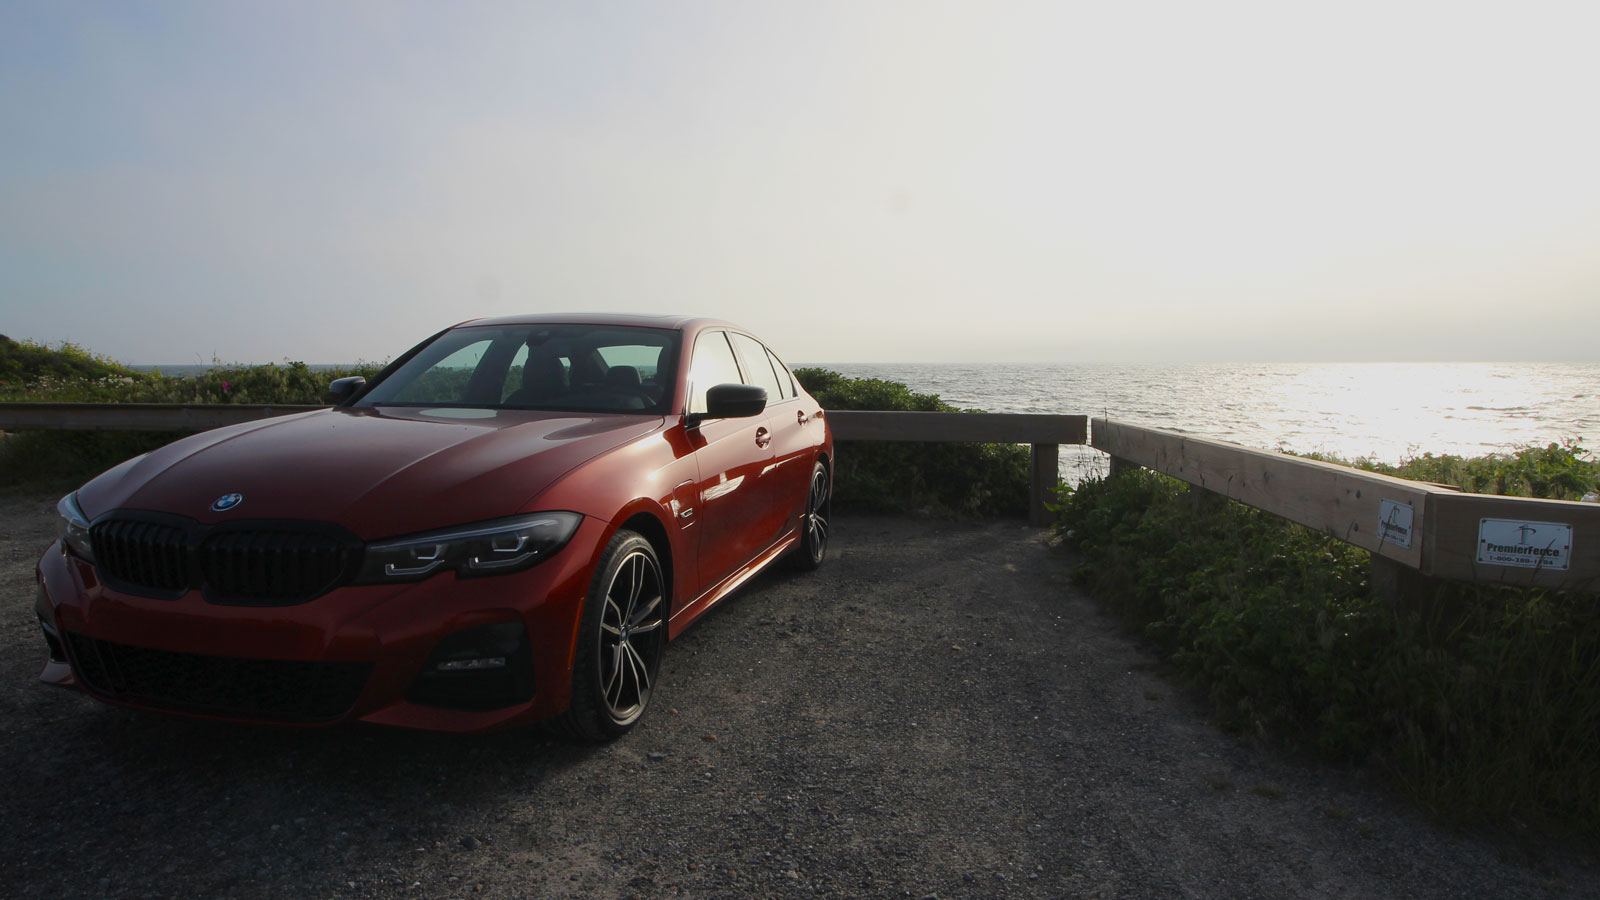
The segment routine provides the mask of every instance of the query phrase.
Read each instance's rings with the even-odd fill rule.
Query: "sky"
[[[8,0],[0,4],[0,334],[50,343],[68,341],[129,363],[386,361],[438,329],[472,317],[531,312],[618,311],[709,315],[747,326],[791,362],[1028,362],[1600,360],[1600,5],[1589,2],[965,2],[268,2],[120,3]]]

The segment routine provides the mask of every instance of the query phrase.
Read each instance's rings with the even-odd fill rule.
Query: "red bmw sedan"
[[[552,718],[578,737],[604,741],[627,732],[648,707],[667,642],[749,578],[780,558],[810,569],[822,563],[828,538],[833,445],[823,411],[766,344],[731,324],[706,319],[543,315],[470,321],[440,332],[404,354],[373,379],[339,379],[332,409],[252,422],[193,435],[109,470],[60,501],[60,537],[39,562],[36,609],[50,655],[40,678],[116,704],[208,718],[303,725],[355,721],[447,731],[475,731]]]

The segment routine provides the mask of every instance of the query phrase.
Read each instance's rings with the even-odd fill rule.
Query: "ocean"
[[[995,412],[1084,414],[1184,432],[1259,449],[1325,453],[1394,463],[1426,453],[1474,456],[1571,439],[1586,439],[1600,446],[1600,364],[1526,363],[1351,363],[1079,365],[1061,364],[815,364],[852,377],[882,378],[902,382],[917,392],[934,393],[952,405]],[[1105,455],[1088,448],[1062,447],[1062,476],[1073,482],[1105,470]]]

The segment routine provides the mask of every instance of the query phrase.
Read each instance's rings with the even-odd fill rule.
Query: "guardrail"
[[[1308,459],[1252,449],[1178,433],[1095,418],[1092,445],[1111,456],[1113,474],[1131,464],[1153,469],[1220,495],[1275,514],[1373,552],[1376,577],[1399,582],[1390,586],[1401,593],[1415,587],[1404,584],[1408,576],[1537,585],[1559,589],[1593,591],[1600,585],[1600,504],[1473,494]]]
[[[1039,525],[1049,521],[1045,504],[1058,480],[1059,444],[1086,444],[1088,417],[1077,415],[1031,415],[837,410],[826,413],[837,441],[929,441],[1026,443],[1031,446],[1030,497],[1030,521]],[[201,430],[276,416],[328,408],[316,405],[207,405],[104,403],[0,403],[0,431],[48,429],[178,431]]]

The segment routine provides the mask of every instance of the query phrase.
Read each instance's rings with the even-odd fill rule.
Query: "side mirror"
[[[767,393],[764,388],[743,384],[730,383],[713,386],[707,390],[707,412],[688,415],[684,424],[693,427],[708,419],[753,417],[764,411],[767,401]]]
[[[362,391],[367,383],[365,377],[359,376],[351,376],[337,379],[331,382],[328,390],[337,405],[341,405],[349,400]]]

